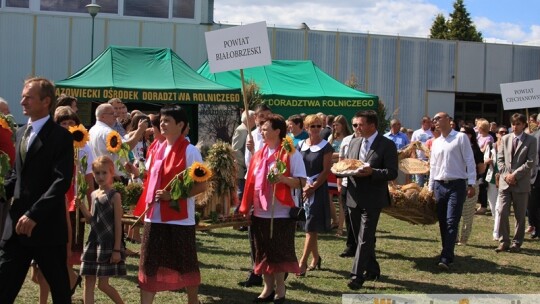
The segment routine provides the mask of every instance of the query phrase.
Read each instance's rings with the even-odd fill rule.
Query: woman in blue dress
[[[318,233],[330,230],[330,209],[327,179],[332,163],[332,155],[334,151],[331,145],[319,135],[325,123],[316,115],[308,115],[303,122],[310,137],[305,140],[298,143],[298,149],[302,155],[308,176],[306,185],[303,190],[304,192],[304,206],[306,210],[306,226],[305,224],[306,237],[302,256],[299,262],[300,272],[296,275],[301,276],[305,275],[306,270],[320,269],[322,260],[319,254],[318,247]],[[307,263],[311,254],[313,258],[308,268]]]

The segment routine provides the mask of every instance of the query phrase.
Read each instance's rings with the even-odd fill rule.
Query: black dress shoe
[[[273,303],[276,304],[281,304],[285,303],[285,296],[281,298],[278,298],[274,299]]]
[[[275,291],[272,291],[272,293],[266,297],[262,298],[258,297],[252,300],[254,301],[251,302],[256,303],[269,303],[274,301],[275,293]]]
[[[346,250],[342,252],[339,256],[344,258],[349,257],[353,257],[355,256],[355,252],[351,250]]]
[[[363,285],[364,281],[362,279],[358,278],[354,278],[349,281],[347,285],[351,290],[359,290]]]
[[[539,235],[537,231],[535,231],[535,232],[531,234],[531,239],[534,239],[539,237]]]
[[[380,274],[373,273],[367,272],[363,275],[363,280],[366,281],[375,281],[379,279],[380,278]]]
[[[242,287],[262,286],[263,284],[262,276],[257,275],[252,272],[250,272],[246,281],[239,282],[238,285]]]

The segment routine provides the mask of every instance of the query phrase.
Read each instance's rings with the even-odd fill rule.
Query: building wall
[[[322,69],[342,82],[346,82],[354,75],[358,89],[378,95],[387,107],[389,114],[396,113],[403,125],[413,128],[417,127],[423,114],[432,115],[439,110],[437,104],[444,102],[444,110],[452,109],[448,96],[453,96],[456,92],[500,94],[499,83],[540,79],[540,48],[536,47],[436,40],[395,36],[275,28],[269,27],[268,32],[273,59],[313,60]],[[55,80],[64,79],[90,62],[92,20],[88,15],[9,11],[0,8],[0,95],[9,101],[18,123],[25,121],[18,104],[22,82],[28,75],[39,75]],[[95,18],[94,58],[109,45],[120,45],[154,47],[170,47],[195,70],[207,59],[204,32],[221,28],[219,24],[209,25],[182,23],[172,20],[154,20],[147,18],[128,18],[103,14]]]

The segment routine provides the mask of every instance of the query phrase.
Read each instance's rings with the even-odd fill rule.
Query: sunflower
[[[212,171],[206,166],[202,163],[196,162],[194,162],[191,166],[189,170],[189,176],[193,181],[198,182],[204,182],[208,180],[208,179],[212,177]]]
[[[120,135],[117,131],[111,130],[108,134],[106,140],[106,146],[108,151],[112,153],[118,153],[120,150],[122,146],[122,139]]]
[[[289,136],[285,136],[283,139],[282,144],[282,148],[290,155],[291,155],[295,152],[295,148],[293,139]]]
[[[75,148],[83,148],[89,140],[89,134],[88,132],[82,124],[78,124],[80,125],[70,127],[69,130],[72,134],[73,138],[73,143]]]
[[[3,128],[4,128],[10,131],[11,133],[12,131],[11,129],[8,122],[2,117],[0,117],[0,127]]]

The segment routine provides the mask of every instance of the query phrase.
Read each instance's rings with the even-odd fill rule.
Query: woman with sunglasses
[[[498,197],[498,180],[500,175],[498,169],[496,160],[498,147],[501,143],[502,137],[508,133],[506,126],[500,126],[496,134],[497,141],[489,146],[484,153],[484,162],[487,168],[486,177],[485,179],[488,184],[487,191],[487,200],[490,207],[491,213],[494,220],[493,238],[494,242],[499,240],[498,227],[499,216],[498,209],[499,202]]]
[[[465,201],[463,206],[461,231],[457,233],[456,241],[458,245],[466,245],[468,241],[470,235],[472,231],[472,227],[478,195],[478,183],[476,183],[475,187],[475,195],[471,197],[467,197]],[[466,126],[460,128],[460,132],[465,133],[469,139],[474,156],[476,167],[477,179],[481,178],[485,170],[485,166],[483,156],[477,141],[476,134],[473,128]]]
[[[321,268],[322,259],[319,254],[318,247],[318,233],[326,231],[330,229],[330,206],[327,179],[332,163],[332,157],[334,150],[330,144],[321,137],[321,131],[324,124],[322,119],[316,115],[308,115],[303,122],[310,137],[298,144],[298,149],[302,155],[306,169],[307,177],[307,182],[304,188],[304,206],[306,210],[306,226],[305,224],[306,237],[302,256],[299,262],[300,271],[296,276],[305,276],[306,270],[315,270],[315,268]],[[308,268],[307,262],[310,255],[314,256]]]

